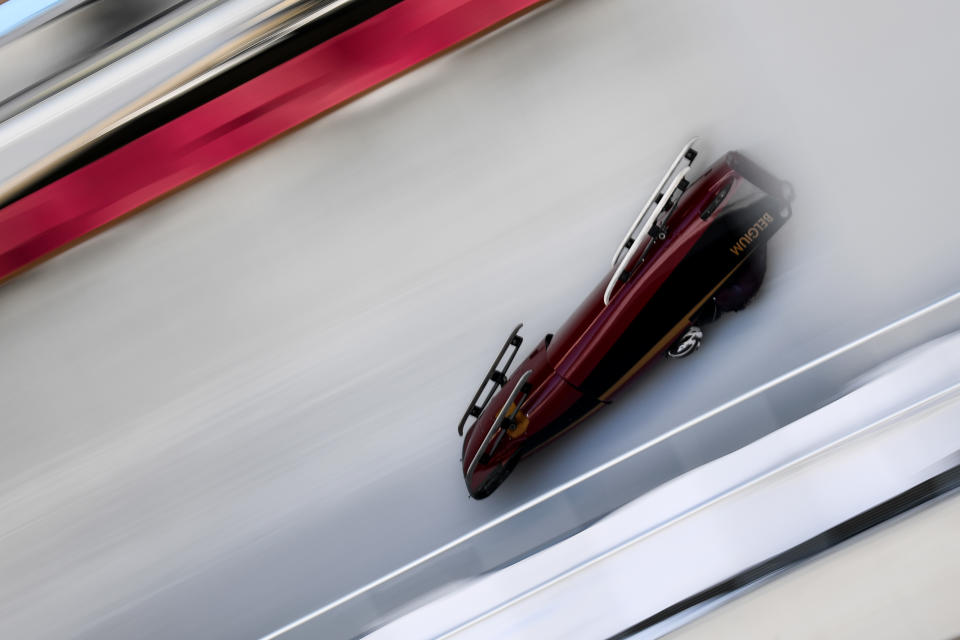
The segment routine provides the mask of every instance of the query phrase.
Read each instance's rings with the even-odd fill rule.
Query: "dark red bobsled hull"
[[[691,324],[691,318],[717,293],[745,261],[783,225],[790,215],[789,198],[784,184],[741,155],[731,151],[684,192],[670,217],[667,235],[652,244],[642,260],[628,266],[626,280],[615,285],[608,304],[604,304],[604,293],[614,272],[612,268],[555,335],[549,336],[521,363],[468,432],[463,443],[463,468],[468,489],[473,497],[484,497],[523,457],[609,402],[613,395],[646,364],[669,347]],[[499,431],[480,457],[476,456],[498,413],[517,385],[514,381],[527,372],[526,395],[519,408],[515,428]]]

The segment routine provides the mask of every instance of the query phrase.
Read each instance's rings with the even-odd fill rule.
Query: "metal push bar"
[[[479,417],[496,391],[506,383],[507,379],[506,375],[524,339],[517,334],[523,326],[521,322],[514,329],[504,344],[494,362],[485,376],[462,418],[458,426],[458,434],[463,436],[463,429],[467,420],[471,416],[475,418]],[[507,351],[512,346],[513,351],[508,358],[504,367],[498,370],[499,365]],[[493,383],[482,403],[478,405],[477,401],[490,382]]]
[[[521,376],[503,405],[499,411],[481,445],[474,456],[466,472],[466,477],[470,478],[481,458],[484,454],[494,436],[502,430],[504,422],[511,423],[515,417],[526,396],[526,392],[524,389],[527,380],[532,373],[532,370],[528,370]],[[514,404],[521,392],[524,392],[524,398]],[[513,411],[508,415],[506,415],[511,405],[514,405]]]
[[[649,242],[643,243],[644,236],[649,234],[658,217],[669,206],[676,204],[671,198],[677,189],[683,190],[690,184],[686,177],[698,152],[693,147],[698,138],[694,137],[684,146],[667,171],[619,245],[613,257],[614,272],[604,292],[603,300],[605,305],[609,304],[616,285],[641,246],[649,246]],[[684,159],[688,163],[686,167],[679,168]],[[669,186],[664,188],[669,180]]]

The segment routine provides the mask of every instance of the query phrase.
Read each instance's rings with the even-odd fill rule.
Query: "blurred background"
[[[8,62],[0,71],[0,119],[6,119],[28,106],[93,72],[96,68],[149,41],[181,20],[187,11],[212,4],[209,0],[46,0],[42,2],[27,0],[8,0],[0,6],[0,58]]]
[[[0,553],[0,637],[163,638],[359,637],[447,595],[588,530],[599,519],[686,476],[702,501],[735,487],[688,479],[843,398],[890,360],[960,328],[958,226],[952,192],[960,91],[954,82],[956,3],[742,2],[605,0],[477,1],[67,0],[40,5],[11,0],[0,5]],[[729,149],[738,149],[795,186],[794,219],[771,241],[765,285],[754,305],[710,327],[695,357],[658,363],[621,393],[614,404],[525,463],[490,500],[470,501],[463,485],[455,423],[510,327],[523,320],[528,345],[557,328],[609,268],[609,255],[682,143],[701,135],[701,170]],[[909,438],[870,453],[876,476],[826,474],[791,499],[812,509],[784,538],[800,542],[863,510],[867,502],[825,521],[830,497],[866,485],[878,503],[941,472],[948,439],[955,427],[951,374],[960,369],[956,347],[941,348],[936,376],[915,373],[909,395],[861,394],[857,403],[874,409],[839,420],[835,441],[934,396],[944,439]],[[750,565],[717,519],[695,534],[729,545],[733,576]],[[904,628],[918,638],[960,634],[960,618],[947,613],[937,629]],[[699,575],[678,541],[672,576]],[[879,635],[866,615],[842,636]],[[956,539],[937,541],[942,558],[959,558]],[[570,626],[567,637],[610,637]],[[785,444],[776,464],[804,453]],[[894,462],[916,445],[910,468]]]

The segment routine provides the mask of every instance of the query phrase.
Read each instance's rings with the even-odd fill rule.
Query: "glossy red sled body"
[[[694,322],[709,314],[715,320],[724,296],[736,295],[745,286],[752,297],[762,278],[745,279],[743,274],[764,259],[766,242],[789,219],[792,189],[738,152],[729,152],[690,184],[676,161],[654,196],[615,256],[613,268],[556,333],[546,336],[509,376],[505,375],[522,341],[514,330],[461,421],[460,430],[471,416],[477,418],[464,437],[462,455],[464,477],[471,497],[483,498],[490,494],[523,458],[610,402],[617,391],[650,361],[670,348]],[[677,159],[691,163],[697,155],[690,142]],[[500,368],[505,352],[512,351],[509,360]]]

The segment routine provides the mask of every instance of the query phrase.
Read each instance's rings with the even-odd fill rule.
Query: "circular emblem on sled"
[[[682,358],[691,354],[702,346],[703,332],[698,326],[690,326],[666,352],[666,356],[670,358]]]

